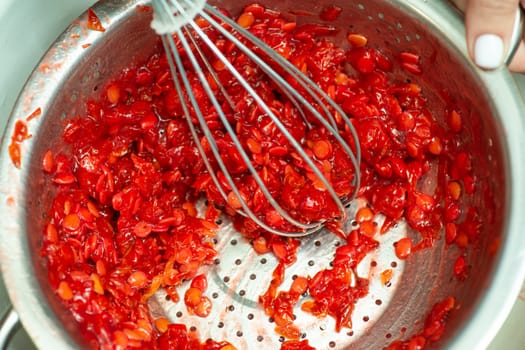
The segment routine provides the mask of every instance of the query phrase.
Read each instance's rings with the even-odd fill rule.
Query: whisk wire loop
[[[319,223],[312,224],[302,223],[291,217],[278,203],[272,195],[252,164],[248,155],[244,150],[241,143],[226,117],[202,70],[185,37],[180,37],[180,41],[186,51],[187,55],[197,74],[207,95],[212,103],[232,140],[255,180],[260,189],[274,209],[289,222],[302,230],[295,232],[287,232],[286,235],[292,237],[305,235],[310,230],[315,230],[319,228]],[[199,122],[207,139],[213,154],[216,159],[220,159],[220,154],[219,149],[206,123],[205,119],[193,93],[179,55],[175,56],[179,74],[183,80],[187,93],[194,108]],[[276,230],[258,218],[256,214],[252,211],[239,191],[226,165],[222,162],[217,162],[226,179],[230,187],[238,199],[242,207],[242,214],[249,217],[264,229],[277,234],[284,234]],[[229,70],[244,81],[238,71],[232,65]],[[262,101],[260,97],[255,91],[251,91],[255,99]],[[215,176],[216,186],[222,188],[221,182]],[[226,201],[227,196],[224,190],[222,189],[221,194]],[[188,113],[187,118],[194,128],[190,115]],[[202,148],[202,157],[208,157]],[[208,171],[213,172],[213,168],[209,167]],[[222,55],[220,52],[214,52],[217,54]],[[182,90],[180,90],[181,96],[183,97]],[[250,87],[245,81],[246,87]],[[268,108],[268,112],[273,113]]]
[[[325,221],[307,223],[298,221],[280,206],[256,170],[221,106],[205,74],[203,67],[209,73],[226,101],[234,111],[233,100],[219,80],[211,64],[194,37],[195,34],[220,61],[258,106],[273,122],[323,185],[334,201],[340,213],[340,220],[346,219],[345,205],[326,177],[278,117],[250,84],[225,56],[197,23],[190,19],[185,26],[181,26],[168,34],[162,35],[162,41],[166,51],[176,90],[181,101],[188,99],[208,145],[231,191],[235,194],[242,209],[238,209],[239,214],[248,217],[265,230],[282,236],[298,237],[307,235],[320,229]],[[268,47],[259,39],[211,6],[206,5],[199,15],[257,65],[282,91],[299,112],[307,123],[306,111],[327,129],[349,156],[354,168],[353,181],[353,194],[344,201],[348,202],[355,197],[359,186],[359,173],[360,151],[356,132],[350,120],[336,103],[321,89],[286,59]],[[219,149],[196,98],[176,43],[173,37],[176,37],[195,72],[203,89],[241,157],[268,203],[290,224],[298,230],[285,231],[271,227],[255,214],[247,204],[222,158]],[[316,108],[287,81],[267,63],[250,49],[232,33],[221,25],[215,18],[228,25],[258,48],[265,48],[264,53],[294,79],[320,109]],[[182,102],[183,113],[188,123],[192,135],[206,167],[221,196],[227,201],[228,196],[208,158],[209,157],[202,145],[188,106]],[[326,104],[341,116],[354,141],[355,153],[341,135],[334,117]],[[185,0],[184,4],[174,3],[178,16],[172,16],[174,21],[192,16],[185,10],[193,1]],[[200,60],[195,56],[194,51],[198,54]]]
[[[334,128],[329,131],[333,132],[337,130],[337,124],[331,112],[327,108],[326,104],[330,105],[342,118],[352,136],[355,146],[355,154],[350,148],[345,149],[350,157],[355,161],[354,166],[359,167],[361,152],[359,143],[357,133],[352,123],[346,114],[338,104],[331,98],[314,82],[294,65],[279,54],[260,39],[244,28],[238,25],[230,18],[226,16],[212,6],[206,4],[205,9],[225,23],[234,28],[257,47],[262,48],[267,48],[264,53],[269,56],[276,62],[299,83],[302,88],[314,99],[318,106],[322,108],[327,118],[331,123]],[[287,92],[291,92],[301,100],[303,101],[304,106],[313,111],[315,117],[321,116],[317,111],[310,109],[314,107],[309,103],[274,70],[267,65],[261,58],[220,25],[219,31],[231,40],[248,56],[260,65],[271,78],[285,83],[288,89]],[[356,172],[356,179],[359,180],[359,172]],[[321,117],[318,120],[322,123],[325,119]],[[210,18],[203,12],[206,17]]]
[[[209,143],[215,158],[220,160],[220,153],[213,137],[207,125],[201,110],[198,104],[187,75],[179,55],[171,51],[168,61],[173,74],[178,73],[182,81],[187,94],[194,109],[198,120]],[[271,195],[269,191],[251,163],[246,153],[242,150],[241,155],[244,161],[248,161],[247,165],[264,194],[278,212],[287,220],[301,229],[301,231],[293,232],[287,232],[285,236],[295,237],[302,236],[310,230],[318,228],[319,224],[304,224],[290,217],[288,213],[282,209]],[[227,168],[223,162],[218,162],[218,164],[232,190],[237,197],[243,209],[240,213],[251,218],[259,225],[270,232],[283,235],[281,231],[276,230],[259,219],[244,200]],[[227,196],[219,180],[213,171],[213,169],[200,142],[196,142],[199,151],[212,178],[224,199],[226,200]],[[195,140],[199,140],[198,134],[191,120],[190,112],[187,106],[183,103],[183,112],[188,120],[191,133]],[[208,83],[203,81],[203,86],[215,108],[220,107]],[[178,79],[175,79],[176,90],[180,98],[184,98],[184,91]],[[176,45],[172,37],[168,37],[163,40],[168,45]],[[190,48],[185,38],[181,38],[181,43],[187,51]],[[189,52],[189,57],[193,64],[198,65],[194,55]],[[226,117],[220,108],[218,113],[223,121],[227,122]],[[231,137],[237,147],[241,147],[240,142],[237,137]],[[231,135],[235,134],[228,123],[225,126]],[[203,74],[199,70],[199,74]]]

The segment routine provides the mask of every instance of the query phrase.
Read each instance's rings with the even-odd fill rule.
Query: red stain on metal
[[[26,121],[28,122],[35,118],[36,118],[41,115],[42,111],[40,107],[38,107],[38,108],[27,117],[26,116]]]
[[[20,146],[23,141],[32,137],[28,132],[27,126],[25,122],[21,120],[18,120],[15,125],[15,130],[14,128],[13,134],[11,138],[11,143],[8,148],[9,154],[12,161],[16,168],[20,169],[21,165],[21,148]]]
[[[106,29],[105,29],[96,13],[90,8],[88,10],[88,21],[87,28],[91,30],[103,32],[105,32]]]
[[[140,12],[148,13],[152,12],[152,6],[146,5],[137,5],[136,8],[137,11]]]
[[[26,117],[26,122],[22,120],[16,121],[12,136],[11,137],[11,142],[8,148],[9,155],[13,164],[14,164],[16,168],[20,169],[21,165],[21,146],[22,142],[32,137],[28,130],[26,123],[35,118],[41,115],[42,111],[40,107],[37,107],[31,114]]]

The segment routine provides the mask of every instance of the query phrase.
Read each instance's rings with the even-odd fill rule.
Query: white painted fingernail
[[[476,40],[474,47],[474,59],[476,64],[480,67],[486,69],[494,69],[499,67],[503,63],[504,53],[504,44],[502,39],[500,36],[493,34],[484,34],[479,36]]]

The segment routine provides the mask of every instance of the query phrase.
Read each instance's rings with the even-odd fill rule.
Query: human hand
[[[457,7],[465,13],[465,20],[468,50],[474,62],[483,69],[494,69],[503,64],[509,50],[511,34],[516,20],[517,12],[519,8],[520,0],[451,0]],[[525,45],[522,38],[517,51],[509,67],[512,71],[525,73]],[[521,0],[521,4],[525,6],[525,0]]]

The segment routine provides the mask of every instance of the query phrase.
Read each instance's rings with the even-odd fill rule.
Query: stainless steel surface
[[[373,37],[372,42],[393,51],[414,49],[427,58],[435,54],[434,69],[426,72],[421,82],[425,90],[441,87],[457,92],[457,98],[465,102],[464,107],[472,112],[465,126],[469,131],[475,126],[480,134],[472,132],[468,135],[476,138],[478,148],[472,150],[478,165],[480,179],[498,195],[496,199],[497,216],[495,222],[484,227],[485,239],[479,246],[471,278],[465,283],[449,282],[449,260],[439,251],[429,251],[414,257],[399,267],[399,287],[394,291],[375,322],[371,322],[361,336],[342,340],[340,345],[352,343],[353,348],[379,348],[387,331],[394,334],[405,325],[409,330],[419,315],[414,311],[427,309],[434,299],[453,292],[463,305],[451,321],[448,332],[438,347],[454,349],[482,348],[487,346],[505,319],[519,291],[524,273],[525,238],[521,233],[525,223],[525,216],[520,212],[525,204],[525,188],[521,180],[524,175],[525,155],[521,153],[525,140],[521,115],[523,107],[511,75],[503,70],[488,73],[477,70],[467,59],[460,19],[442,2],[425,2],[417,1],[350,4],[341,0],[346,8],[340,23],[344,26],[350,24]],[[13,303],[24,325],[37,345],[43,348],[66,349],[79,347],[75,331],[67,331],[72,324],[61,308],[47,286],[44,268],[37,254],[43,214],[51,194],[45,188],[40,173],[40,160],[43,152],[59,143],[60,119],[83,112],[81,101],[103,83],[106,77],[129,63],[129,54],[119,57],[118,52],[135,52],[134,61],[147,56],[154,34],[147,29],[148,18],[132,17],[134,3],[123,7],[121,2],[109,2],[95,9],[107,19],[107,33],[82,32],[77,24],[71,30],[80,35],[80,42],[93,44],[87,49],[71,43],[71,32],[67,32],[43,61],[48,65],[60,62],[59,69],[52,69],[44,73],[36,71],[16,107],[6,132],[0,162],[0,210],[6,219],[0,223],[2,272]],[[15,119],[23,119],[37,107],[41,107],[44,113],[28,125],[34,137],[22,144],[22,172],[14,168],[5,154]],[[241,250],[224,249],[221,262],[214,272],[222,278],[229,270],[228,263],[234,256],[249,265],[251,259],[242,255]],[[501,232],[502,240],[499,253],[490,260],[486,256],[490,237]],[[318,11],[323,5],[309,1],[292,6]],[[438,105],[442,102],[439,96],[430,96],[431,103]],[[414,16],[414,21],[401,16],[399,9]],[[249,305],[240,301],[239,310],[249,310]],[[272,4],[287,9],[291,2]],[[257,277],[259,272],[253,285],[265,285]],[[231,244],[233,238],[225,236],[225,243]],[[249,322],[241,321],[241,326],[250,327]],[[254,341],[243,336],[240,342]],[[328,248],[335,240],[322,244]],[[234,287],[244,288],[240,280]],[[244,3],[238,2],[234,6],[239,9]],[[428,290],[436,292],[429,298]]]
[[[0,349],[6,349],[13,336],[20,326],[18,315],[12,308],[9,308],[4,316],[0,322]]]
[[[228,197],[232,192],[239,202],[241,207],[237,209],[238,213],[250,219],[268,232],[287,237],[301,237],[320,231],[327,220],[309,222],[286,210],[277,196],[271,193],[252,163],[248,150],[241,143],[223,107],[225,102],[229,103],[229,109],[235,110],[233,99],[214,71],[212,64],[203,52],[212,52],[231,74],[233,78],[233,84],[239,84],[246,93],[246,97],[254,101],[253,105],[259,107],[284,136],[299,157],[324,185],[339,210],[338,217],[327,219],[344,221],[348,218],[345,206],[355,198],[360,184],[360,163],[361,153],[355,128],[345,112],[316,84],[291,63],[251,33],[210,5],[205,6],[197,12],[210,26],[223,35],[225,39],[265,73],[267,77],[294,106],[302,116],[306,125],[312,129],[311,123],[306,119],[307,115],[324,127],[330,137],[349,157],[353,166],[353,191],[341,198],[323,173],[305,151],[304,146],[292,136],[292,132],[281,122],[281,118],[262,98],[256,83],[249,83],[201,28],[193,21],[194,13],[188,14],[176,1],[170,3],[178,7],[175,12],[166,0],[154,0],[153,4],[155,20],[163,19],[162,24],[156,27],[172,27],[177,29],[162,36],[163,45],[168,55],[168,60],[179,99],[184,100],[187,95],[192,108],[182,105],[185,117],[204,163],[224,201],[228,203]],[[257,185],[269,204],[283,219],[288,225],[284,228],[272,226],[264,219],[264,215],[255,213],[239,190],[239,180],[234,180],[233,169],[228,169],[214,135],[210,129],[198,102],[192,91],[187,72],[188,68],[196,72],[207,99],[214,108],[227,132]],[[355,152],[340,134],[335,119],[336,112],[345,123],[345,126],[350,132]],[[283,77],[281,72],[288,74],[303,90],[302,94]],[[212,153],[206,152],[201,144],[200,135],[204,135]],[[192,65],[185,65],[179,52],[183,48]],[[198,134],[192,120],[196,117],[201,130]],[[228,186],[222,184],[218,177],[219,171],[227,181]],[[218,89],[214,90],[208,80],[210,75]],[[266,59],[261,59],[261,55],[254,52],[251,47],[258,49]],[[184,24],[180,22],[180,18],[185,18]],[[224,23],[228,24],[228,29],[223,27]],[[214,167],[210,164],[218,164],[218,168]]]
[[[510,64],[517,50],[523,39],[524,25],[525,21],[524,16],[524,11],[521,6],[517,9],[516,14],[515,21],[510,39],[510,47],[507,56],[504,61],[506,65]]]

